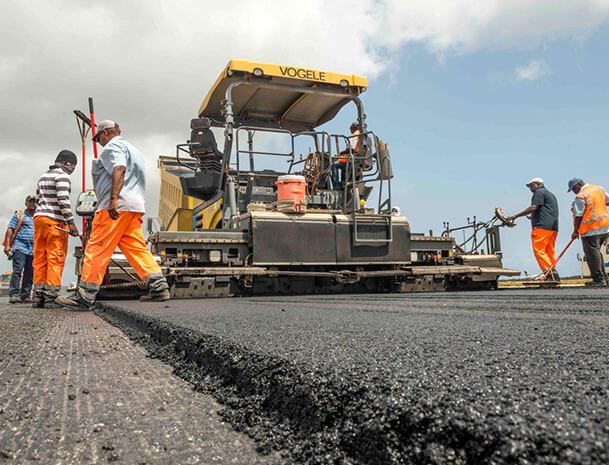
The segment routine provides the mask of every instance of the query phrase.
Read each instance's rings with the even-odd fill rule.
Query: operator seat
[[[366,134],[359,137],[358,144],[359,150],[356,154],[357,158],[355,163],[358,174],[365,171],[370,171],[373,167],[373,150],[371,138]]]
[[[191,134],[190,143],[197,144],[192,146],[191,147],[191,155],[201,161],[202,161],[211,157],[219,160],[222,158],[222,154],[218,149],[214,133],[210,128],[210,122],[208,118],[196,118],[191,120]]]
[[[194,118],[191,122],[190,155],[197,160],[197,169],[193,172],[187,172],[180,175],[180,181],[182,186],[183,192],[187,195],[207,201],[218,193],[218,186],[222,178],[222,153],[218,150],[215,137],[210,127],[210,121],[206,118]]]

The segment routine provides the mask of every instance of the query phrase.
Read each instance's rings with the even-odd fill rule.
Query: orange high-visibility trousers
[[[55,227],[66,229],[66,224],[44,216],[36,216],[34,219],[34,254],[33,258],[34,276],[34,291],[39,292],[44,291],[49,294],[57,296],[61,286],[61,278],[64,268],[68,245],[68,232],[60,231]]]
[[[544,271],[551,267],[555,260],[555,245],[558,232],[556,231],[552,231],[539,228],[533,228],[531,236],[533,249],[536,259],[542,271]]]
[[[96,212],[92,225],[91,234],[85,248],[84,261],[79,286],[83,291],[88,290],[90,295],[84,295],[89,299],[93,299],[103,280],[106,269],[117,245],[139,277],[145,281],[152,275],[162,275],[159,265],[155,261],[145,242],[142,230],[142,213],[120,211],[120,217],[116,220],[112,219],[106,209]]]

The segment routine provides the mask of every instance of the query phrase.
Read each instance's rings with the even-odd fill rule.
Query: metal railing
[[[391,186],[390,179],[384,179],[379,153],[379,141],[373,131],[367,131],[362,133],[349,136],[337,135],[332,135],[336,143],[337,151],[337,158],[346,158],[345,169],[345,178],[342,184],[344,192],[344,210],[348,212],[349,193],[351,195],[353,226],[353,243],[389,243],[393,241],[392,219],[391,212]],[[357,214],[360,210],[359,186],[372,182],[379,182],[377,209],[374,216],[367,214]],[[366,218],[365,226],[370,225],[370,220],[374,221],[379,220],[384,223],[386,234],[384,238],[379,237],[365,238],[360,237],[360,229],[358,219]],[[339,139],[344,140],[348,152],[341,154],[339,148]],[[350,141],[357,138],[359,149],[357,153],[352,147]],[[383,181],[387,182],[387,196],[383,197]],[[357,178],[358,164],[362,165],[361,170],[361,178]],[[366,144],[361,141],[372,141],[368,151],[366,149]],[[363,169],[370,162],[370,170]],[[360,155],[360,151],[367,153]]]

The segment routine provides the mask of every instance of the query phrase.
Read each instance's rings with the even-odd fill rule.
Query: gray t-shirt
[[[531,219],[532,227],[552,231],[558,231],[558,203],[556,197],[548,190],[544,187],[539,187],[533,194],[531,202],[531,205],[537,205],[538,209],[532,214]]]
[[[143,156],[136,148],[120,136],[117,136],[107,143],[100,155],[98,160],[92,160],[92,175],[95,191],[98,198],[98,211],[108,209],[111,194],[112,174],[114,167],[119,166],[126,167],[123,187],[119,193],[118,202],[118,210],[145,213],[145,172]]]

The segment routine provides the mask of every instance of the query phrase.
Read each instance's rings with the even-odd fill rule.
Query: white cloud
[[[517,80],[522,81],[524,80],[529,81],[533,81],[537,80],[546,75],[550,72],[550,68],[548,64],[543,60],[534,59],[525,65],[520,66],[516,67],[514,72]]]
[[[390,48],[407,43],[422,43],[435,52],[441,54],[453,52],[462,53],[483,49],[529,48],[537,46],[545,41],[563,38],[583,38],[595,28],[609,21],[609,0],[483,0],[388,0],[383,3],[384,11],[382,15],[385,31],[379,38],[383,44]]]

